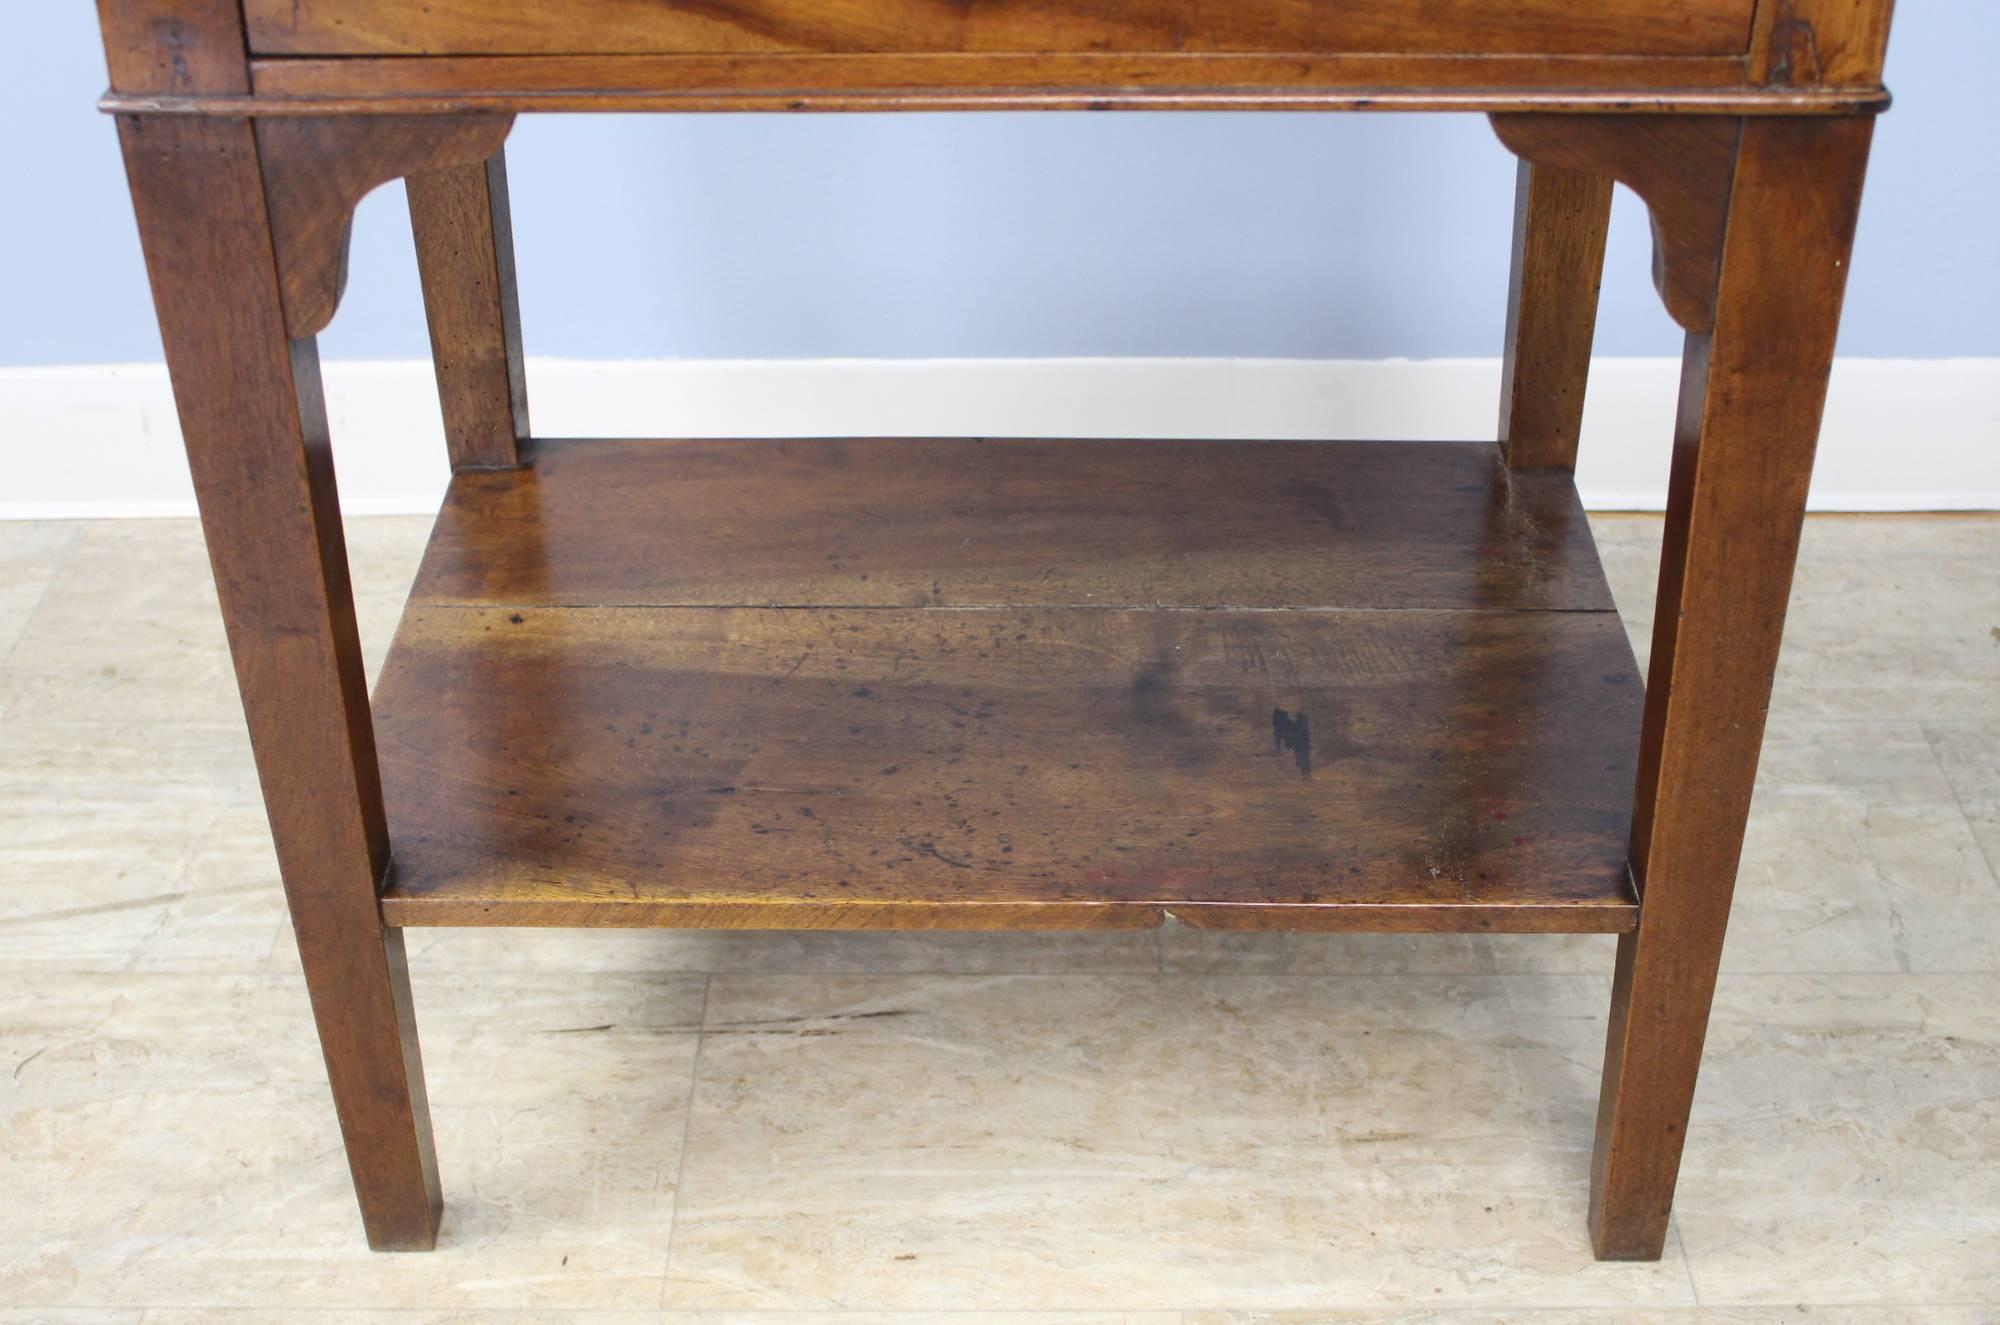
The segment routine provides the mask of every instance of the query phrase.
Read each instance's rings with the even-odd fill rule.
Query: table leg
[[[1575,469],[1597,310],[1613,184],[1612,176],[1523,160],[1519,162],[1499,433],[1503,453],[1512,467]]]
[[[401,934],[381,924],[377,895],[389,848],[314,342],[287,337],[259,150],[249,121],[167,116],[121,116],[119,129],[203,524],[314,1014],[370,1246],[385,1250],[426,1249],[435,1242],[441,1203]]]
[[[1630,857],[1642,901],[1639,927],[1619,944],[1594,1163],[1590,1221],[1596,1253],[1604,1259],[1656,1259],[1663,1249],[1759,753],[1830,368],[1872,125],[1867,118],[1745,120],[1734,167],[1712,333],[1690,335],[1686,346]]]
[[[485,161],[414,174],[406,182],[452,469],[511,468],[518,464],[518,444],[530,435],[504,153],[496,153]]]

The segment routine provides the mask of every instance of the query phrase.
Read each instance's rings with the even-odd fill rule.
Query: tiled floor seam
[[[668,1299],[672,1290],[671,1271],[674,1241],[683,1213],[683,1184],[692,1131],[692,1121],[699,1087],[702,1050],[706,1040],[706,1016],[714,978],[712,973],[704,973],[701,1002],[696,1017],[696,1041],[691,1063],[688,1090],[684,1108],[683,1127],[674,1180],[674,1211],[669,1223],[667,1242],[663,1256],[659,1310],[668,1310]]]
[[[1670,1225],[1691,1295],[1694,1300],[1694,1310],[1700,1310],[1704,1306],[1694,1272],[1691,1257],[1687,1249],[1684,1233],[1679,1220],[1675,1218],[1670,1221]]]
[[[55,586],[82,536],[80,531],[68,540],[62,548],[21,624],[20,628],[0,659],[0,672],[4,672],[21,644],[29,635],[35,623],[36,618],[48,601]]]
[[[1918,725],[1940,773],[1952,792],[1953,802],[1972,833],[1973,838],[1989,868],[1996,878],[2000,878],[2000,860],[1981,840],[1972,816],[1968,809],[1956,778],[1952,777],[1938,748],[1937,725],[1949,719],[1921,719]]]

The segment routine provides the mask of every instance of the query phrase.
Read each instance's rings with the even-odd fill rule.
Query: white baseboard
[[[1011,435],[1254,438],[1478,439],[1494,435],[1499,373],[1497,360],[1366,361],[1073,359],[983,360],[530,361],[530,398],[536,432],[545,436]],[[164,369],[140,365],[0,369],[0,444],[7,464],[0,519],[187,515],[194,505]],[[2000,358],[1948,360],[1842,360],[1836,368],[1811,499],[1823,511],[2000,510]],[[353,514],[434,512],[447,477],[439,413],[427,362],[329,362],[325,372],[343,507]],[[1593,366],[1578,483],[1587,507],[1602,510],[1660,510],[1664,497],[1678,370],[1668,359],[1601,359]]]

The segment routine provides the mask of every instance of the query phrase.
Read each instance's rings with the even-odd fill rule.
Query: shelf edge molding
[[[181,94],[113,91],[97,103],[104,113],[270,119],[286,118],[539,113],[657,113],[1116,111],[1245,111],[1474,113],[1498,114],[1557,113],[1615,118],[1659,114],[1710,117],[1872,116],[1888,108],[1890,96],[1882,87],[1771,90],[1701,86],[1661,90],[1481,87],[1421,89],[1393,86],[1148,86],[1086,84],[1070,87],[887,85],[850,88],[801,87],[748,90],[726,87],[570,89],[500,88],[485,90],[344,90],[319,93]]]

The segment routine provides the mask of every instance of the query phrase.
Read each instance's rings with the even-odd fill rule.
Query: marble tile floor
[[[1612,950],[1599,938],[1217,936],[1187,929],[1105,936],[829,935],[412,931],[410,949],[449,1214],[437,1252],[384,1258],[363,1248],[248,756],[198,529],[187,521],[0,525],[0,1324],[436,1325],[486,1319],[525,1325],[1503,1325],[1966,1325],[2000,1318],[2000,517],[1847,517],[1810,522],[1668,1257],[1657,1265],[1596,1265],[1583,1236],[1585,1185]],[[377,665],[426,534],[426,520],[361,519],[349,528],[364,639]],[[1592,522],[1643,657],[1660,530],[1650,517]]]

